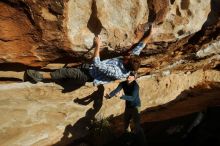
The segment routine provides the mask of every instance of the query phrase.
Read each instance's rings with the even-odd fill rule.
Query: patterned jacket
[[[93,83],[94,85],[98,85],[108,83],[115,80],[120,79],[126,78],[129,75],[130,71],[129,71],[124,67],[123,62],[123,57],[118,57],[101,61],[99,57],[95,57],[91,66],[90,71],[90,75],[94,78]],[[135,55],[139,55],[142,50],[145,46],[145,44],[141,42],[132,50],[132,54]]]

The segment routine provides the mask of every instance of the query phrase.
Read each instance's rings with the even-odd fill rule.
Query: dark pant
[[[140,119],[140,107],[127,108],[126,106],[124,116],[124,128],[125,132],[129,132],[131,131],[130,128],[130,121],[133,120],[135,128],[135,134],[137,135],[139,143],[138,145],[141,146],[146,146],[146,140],[145,136],[144,131],[141,126]]]
[[[126,107],[125,109],[124,118],[124,127],[125,131],[129,132],[131,131],[130,128],[130,121],[133,120],[135,127],[135,131],[139,131],[141,127],[140,126],[140,111],[139,107],[129,108]]]
[[[89,65],[85,64],[83,64],[83,65],[77,68],[62,68],[50,73],[52,80],[70,79],[74,80],[78,82],[84,83],[87,82],[91,82],[93,80],[91,76],[90,77],[89,69]]]

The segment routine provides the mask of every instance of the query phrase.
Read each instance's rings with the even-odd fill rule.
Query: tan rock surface
[[[86,127],[95,116],[98,119],[107,117],[111,115],[117,116],[123,113],[124,107],[124,101],[123,101],[116,97],[109,100],[104,99],[103,95],[113,89],[118,84],[116,83],[109,84],[104,87],[93,87],[90,83],[77,90],[67,93],[62,93],[62,87],[52,83],[39,83],[35,85],[27,82],[21,83],[0,84],[0,98],[1,102],[0,109],[1,114],[0,123],[0,141],[2,146],[15,145],[42,145],[50,145],[57,142],[62,138],[65,128],[70,127],[71,131],[67,143],[86,134]],[[140,91],[142,102],[142,110],[152,107],[165,104],[175,99],[182,91],[186,90],[206,81],[215,82],[220,82],[220,76],[219,71],[209,70],[205,71],[199,70],[190,74],[176,73],[162,77],[157,76],[153,77],[141,77],[138,81],[141,88]]]
[[[155,39],[153,40],[162,41],[160,40],[167,41],[173,41],[177,39],[180,39],[184,37],[194,33],[201,29],[202,26],[205,22],[210,11],[210,1],[201,1],[181,0],[175,0],[173,4],[169,5],[169,10],[163,20],[164,21],[160,20],[160,22],[162,22],[161,26],[159,28],[159,34],[153,38]]]
[[[1,32],[0,43],[0,63],[19,63],[31,66],[44,66],[50,62],[57,61],[62,63],[62,59],[66,59],[65,62],[77,62],[79,58],[90,58],[94,35],[100,34],[104,42],[104,46],[110,49],[119,52],[126,50],[134,43],[141,39],[137,36],[140,27],[147,22],[154,22],[157,24],[158,32],[152,36],[152,42],[158,41],[166,42],[175,41],[199,31],[207,19],[210,9],[210,0],[204,1],[175,0],[172,4],[167,0],[148,0],[112,0],[108,1],[100,0],[84,0],[78,1],[72,0],[68,1],[54,0],[43,1],[29,0],[25,1],[19,0],[6,0],[0,3],[1,10],[0,19]]]

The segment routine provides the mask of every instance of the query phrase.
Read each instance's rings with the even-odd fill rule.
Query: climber
[[[107,94],[106,93],[105,98],[110,99],[123,89],[124,93],[120,98],[126,101],[124,116],[124,129],[125,133],[127,133],[131,132],[130,125],[130,121],[133,120],[135,126],[134,129],[135,134],[139,135],[139,137],[141,142],[142,143],[138,145],[144,145],[146,146],[146,141],[143,129],[141,128],[140,119],[140,109],[141,103],[139,95],[139,86],[135,79],[136,79],[136,73],[133,71],[131,71],[126,81],[124,81],[120,82],[116,89],[109,93],[111,94]]]
[[[145,47],[149,40],[149,37],[152,33],[153,27],[152,27],[148,36],[144,37],[141,41],[132,51],[131,55],[123,57],[119,57],[105,60],[101,61],[100,58],[100,50],[101,44],[102,46],[101,40],[99,37],[95,37],[94,40],[95,46],[93,62],[92,64],[82,64],[80,67],[76,68],[62,68],[57,70],[53,72],[43,72],[41,73],[37,71],[33,70],[27,70],[25,73],[25,78],[29,81],[36,83],[45,80],[52,80],[54,81],[62,79],[72,79],[82,83],[89,82],[93,82],[94,85],[98,85],[103,84],[119,79],[125,78],[129,75],[130,71],[137,71],[140,66],[140,60],[139,55],[142,49]]]

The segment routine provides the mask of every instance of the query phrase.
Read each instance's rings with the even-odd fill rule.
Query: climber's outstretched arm
[[[94,54],[94,58],[99,57],[100,57],[100,47],[102,43],[101,44],[101,40],[98,36],[94,38],[95,47]]]
[[[140,54],[143,49],[144,47],[145,49],[145,46],[149,43],[153,33],[154,34],[155,34],[157,30],[157,28],[153,25],[151,29],[150,28],[150,33],[138,43],[138,45],[132,50],[131,54],[134,55],[140,55]]]
[[[155,25],[151,25],[153,26],[151,27],[149,35],[144,38],[142,38],[144,39],[140,41],[145,44],[145,45],[150,42],[150,38],[151,38],[153,33],[154,35],[157,31],[157,27]]]

